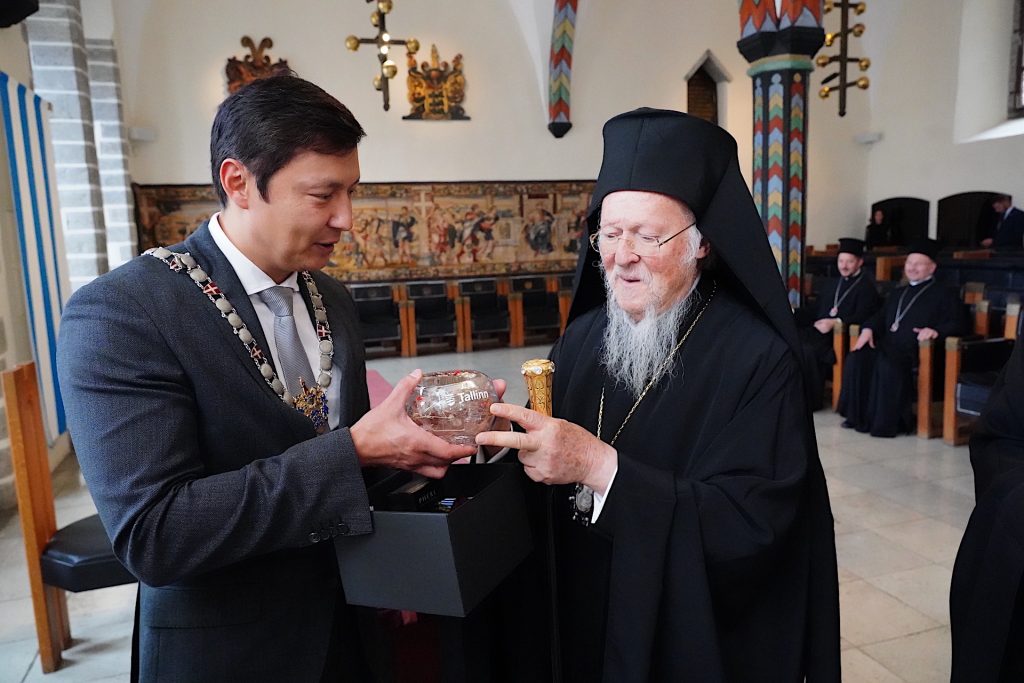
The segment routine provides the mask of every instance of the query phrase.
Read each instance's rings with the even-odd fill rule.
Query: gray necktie
[[[308,387],[315,386],[311,369],[305,352],[299,338],[293,314],[293,289],[282,286],[275,286],[262,291],[257,294],[274,314],[274,333],[277,349],[277,356],[279,375],[293,398],[301,393],[299,378],[303,379]]]

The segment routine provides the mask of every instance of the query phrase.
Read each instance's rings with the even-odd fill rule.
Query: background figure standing
[[[1024,212],[1013,205],[1010,195],[997,195],[991,202],[992,209],[997,214],[997,219],[992,236],[984,238],[981,242],[981,246],[993,248],[1000,251],[1011,251],[1024,249]]]
[[[877,247],[887,246],[891,246],[899,244],[898,236],[894,234],[894,230],[891,221],[887,221],[883,209],[875,209],[872,213],[870,220],[865,229],[865,243],[867,250],[872,250]]]

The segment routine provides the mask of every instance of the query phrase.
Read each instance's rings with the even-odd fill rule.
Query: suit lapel
[[[184,242],[185,249],[192,255],[234,307],[264,354],[265,360],[273,366],[273,360],[268,352],[269,347],[258,318],[250,300],[229,262],[217,246],[205,223]],[[253,380],[257,382],[268,395],[280,403],[280,399],[263,378],[242,342],[231,331],[231,327],[220,317],[220,313],[205,297],[201,297],[203,307],[217,318],[216,327],[228,341],[229,346],[234,349],[237,359],[242,363]]]

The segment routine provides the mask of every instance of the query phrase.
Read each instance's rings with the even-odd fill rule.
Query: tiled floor
[[[949,676],[948,588],[955,552],[973,504],[972,481],[967,449],[946,447],[938,440],[927,441],[908,436],[889,440],[875,439],[840,428],[840,419],[826,410],[815,415],[821,456],[827,474],[836,522],[840,582],[844,682],[945,681]],[[133,585],[68,596],[75,646],[65,654],[67,663],[59,672],[45,677],[46,682],[110,680],[127,681],[134,589]],[[41,681],[18,519],[10,515],[0,518],[0,682]],[[535,348],[371,361],[370,365],[392,383],[418,366],[433,371],[456,367],[480,369],[494,377],[509,378],[506,401],[523,404],[527,396],[518,371],[521,361],[546,355],[546,348]],[[60,467],[55,478],[58,523],[65,524],[92,513],[94,509],[73,461]]]

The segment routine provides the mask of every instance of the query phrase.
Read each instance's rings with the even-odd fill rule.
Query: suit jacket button
[[[338,531],[343,535],[347,535],[350,530],[347,524],[341,521],[337,526]]]
[[[321,539],[321,535],[316,531],[310,533],[308,537],[311,544],[312,543],[318,543]]]

